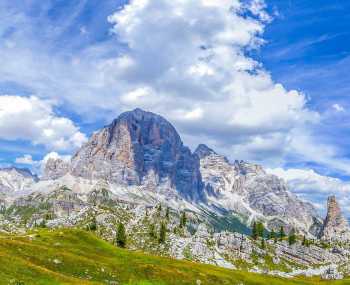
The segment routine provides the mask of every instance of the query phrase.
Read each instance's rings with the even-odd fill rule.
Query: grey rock
[[[71,173],[76,176],[92,179],[102,179],[122,185],[153,185],[156,191],[157,186],[167,182],[186,198],[192,200],[199,200],[203,198],[202,184],[199,169],[199,162],[197,156],[193,155],[189,149],[184,146],[178,134],[173,126],[161,116],[138,109],[122,114],[108,126],[93,134],[89,141],[76,153],[71,162]],[[149,182],[150,176],[153,181]]]

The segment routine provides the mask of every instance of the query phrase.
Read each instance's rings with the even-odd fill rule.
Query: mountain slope
[[[321,220],[318,216],[316,211],[310,203],[303,202],[290,192],[285,182],[276,176],[266,173],[261,166],[241,161],[236,161],[232,163],[225,157],[216,153],[216,152],[205,145],[201,144],[197,148],[195,152],[198,156],[200,160],[200,170],[208,197],[208,202],[216,207],[231,211],[243,217],[245,217],[249,224],[254,220],[260,220],[265,221],[269,229],[279,230],[280,226],[284,226],[287,231],[293,228],[301,232],[308,233],[316,235],[321,225]]]
[[[309,279],[284,279],[243,272],[224,269],[217,267],[158,257],[116,248],[87,232],[79,230],[61,230],[56,231],[40,230],[29,235],[15,236],[0,236],[0,284],[34,284],[38,285],[51,284],[135,284],[164,285],[199,284],[203,285],[230,284],[261,285],[265,284],[278,285],[287,285],[298,284],[303,285],[321,284],[317,281]],[[327,282],[327,284],[350,284],[344,280],[336,282]],[[150,283],[139,283],[146,280]]]

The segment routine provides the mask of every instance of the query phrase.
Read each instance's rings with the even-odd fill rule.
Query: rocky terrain
[[[321,234],[321,238],[327,241],[346,241],[350,240],[350,228],[348,222],[342,214],[339,206],[336,200],[336,196],[329,196],[327,204],[327,214],[322,230]]]
[[[201,143],[193,153],[183,143],[175,128],[163,117],[138,109],[122,114],[108,126],[94,133],[88,142],[68,162],[61,159],[48,159],[40,179],[25,170],[13,168],[0,170],[0,231],[8,233],[25,231],[38,227],[74,227],[94,231],[105,240],[115,243],[117,225],[123,223],[126,228],[129,248],[143,250],[147,252],[221,266],[290,277],[297,275],[322,275],[326,278],[339,278],[350,271],[347,265],[349,258],[349,228],[333,196],[328,200],[328,213],[324,222],[311,204],[301,200],[289,191],[285,182],[276,176],[266,173],[263,167],[243,161],[232,162]],[[252,238],[250,228],[253,222],[261,222],[265,229],[262,235]],[[162,227],[166,229],[166,238],[160,243],[159,234]],[[287,236],[272,236],[271,232],[278,233],[282,228]],[[293,242],[289,241],[287,235],[296,232]]]

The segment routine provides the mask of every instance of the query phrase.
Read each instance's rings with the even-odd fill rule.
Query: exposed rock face
[[[296,196],[289,192],[286,183],[281,179],[273,175],[267,174],[261,166],[241,161],[236,161],[232,164],[223,156],[219,155],[205,145],[200,145],[195,152],[200,157],[200,168],[205,187],[209,196],[208,200],[215,205],[235,212],[246,217],[251,220],[255,218],[265,220],[270,229],[277,229],[281,226],[285,226],[286,232],[293,227],[304,232],[311,232],[314,236],[321,225],[320,220],[316,211],[311,204],[299,200]]]
[[[162,117],[139,109],[123,113],[110,125],[95,133],[91,138],[77,153],[71,160],[71,171],[73,175],[91,179],[104,179],[122,185],[140,185],[145,184],[155,188],[160,185],[167,183],[188,199],[197,200],[202,198],[202,185],[198,159],[188,148],[184,146],[178,134],[172,125]]]
[[[350,240],[350,228],[348,222],[342,214],[339,206],[336,200],[336,196],[331,196],[328,198],[327,209],[327,215],[323,225],[322,234],[322,239],[330,241],[346,241]]]
[[[16,193],[14,192],[19,192],[24,191],[30,188],[33,184],[37,182],[38,178],[34,175],[27,169],[22,169],[14,167],[6,168],[0,169],[0,192],[6,195],[10,195]]]
[[[49,158],[44,166],[43,175],[42,179],[45,180],[56,179],[63,176],[69,172],[69,162],[67,162],[59,158]]]

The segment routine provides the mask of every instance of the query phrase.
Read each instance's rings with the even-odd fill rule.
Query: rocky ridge
[[[342,214],[339,206],[335,196],[329,196],[327,204],[327,214],[322,230],[321,234],[321,238],[327,241],[350,241],[350,228],[348,222]]]

